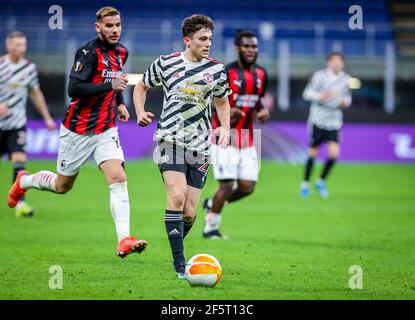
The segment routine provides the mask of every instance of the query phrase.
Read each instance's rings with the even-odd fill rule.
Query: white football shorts
[[[225,149],[215,144],[211,144],[211,162],[213,169],[213,173],[216,180],[237,180],[258,181],[259,169],[258,156],[255,147],[242,148],[240,149],[233,146],[229,146]]]
[[[118,131],[116,127],[111,128],[100,134],[91,136],[89,135],[81,135],[71,131],[62,125],[60,128],[59,139],[60,143],[59,146],[57,164],[57,172],[62,175],[67,176],[73,176],[77,174],[84,163],[92,156],[98,166],[104,161],[114,159],[124,161],[124,154],[119,140]]]

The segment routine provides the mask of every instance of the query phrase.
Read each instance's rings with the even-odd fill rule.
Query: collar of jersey
[[[186,62],[188,64],[194,65],[195,66],[203,64],[203,63],[205,59],[202,59],[202,60],[198,62],[194,62],[189,60],[185,57],[184,52],[181,52],[181,57],[185,63]]]
[[[106,42],[103,40],[98,36],[97,39],[97,41],[100,47],[104,47],[108,50],[113,50],[117,47],[118,43],[115,45],[111,45]]]

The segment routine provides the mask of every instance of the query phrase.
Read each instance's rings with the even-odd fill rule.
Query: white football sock
[[[115,224],[118,241],[119,242],[124,238],[130,236],[130,208],[128,190],[127,186],[127,182],[122,182],[120,183],[116,183],[109,185],[110,191],[110,203],[112,216]]]
[[[31,175],[25,175],[21,177],[20,182],[20,187],[25,190],[32,188],[34,188],[40,190],[46,190],[57,193],[55,184],[57,176],[55,173],[48,171],[41,171]]]
[[[222,215],[223,214],[219,213],[208,212],[205,219],[204,233],[207,233],[213,230],[217,230],[219,228],[222,217]]]

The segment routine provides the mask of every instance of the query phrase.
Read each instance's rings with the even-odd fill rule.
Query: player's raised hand
[[[217,127],[214,133],[219,135],[218,144],[220,146],[225,149],[229,145],[230,135],[229,129],[222,127]]]
[[[146,112],[138,114],[137,119],[137,124],[142,127],[144,127],[151,123],[153,118],[155,117],[153,113],[149,112]]]
[[[129,120],[130,116],[130,115],[125,105],[124,104],[120,104],[118,107],[118,111],[119,113],[117,118],[122,122],[127,122]]]
[[[0,105],[0,117],[3,117],[7,115],[8,111],[8,106],[7,108],[6,104],[2,103]]]
[[[119,76],[118,76],[111,81],[112,87],[113,90],[117,92],[121,92],[125,90],[127,85],[128,80],[127,79],[127,74],[123,74]]]

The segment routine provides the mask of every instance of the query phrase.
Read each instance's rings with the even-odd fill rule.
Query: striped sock
[[[210,211],[210,212],[207,213],[205,220],[204,233],[206,233],[210,232],[214,230],[218,230],[221,222],[222,216],[222,214],[220,213],[215,213]]]
[[[184,252],[183,237],[183,211],[165,210],[165,224],[166,230],[170,244],[171,249],[175,267],[177,271],[177,267],[181,264],[185,262]]]
[[[40,190],[47,190],[56,193],[56,190],[55,183],[57,176],[56,174],[49,171],[41,171],[39,172],[31,175],[27,175],[23,176],[22,177],[20,181],[20,187],[25,190],[32,188],[34,188]]]

